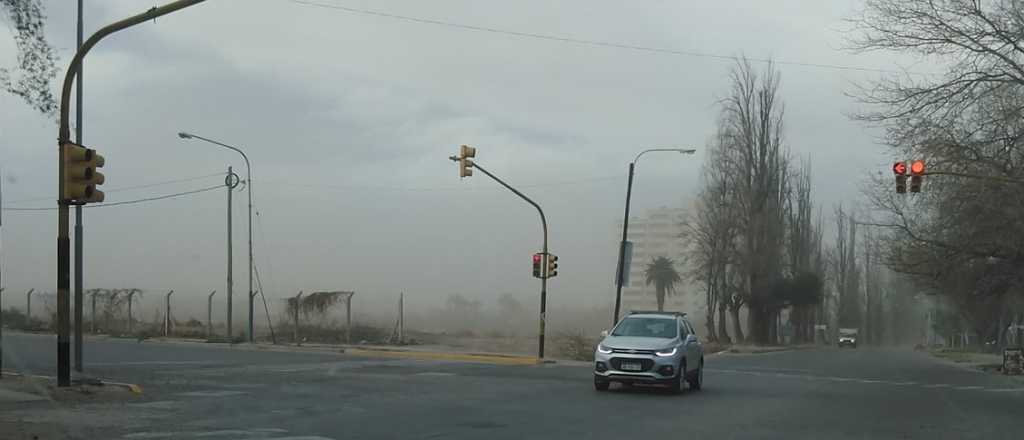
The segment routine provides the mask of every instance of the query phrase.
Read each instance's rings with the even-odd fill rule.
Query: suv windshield
[[[678,327],[675,320],[662,318],[627,318],[620,323],[614,330],[611,335],[616,336],[647,337],[666,338],[673,338],[677,337]]]

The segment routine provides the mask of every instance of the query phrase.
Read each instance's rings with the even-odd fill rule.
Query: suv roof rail
[[[652,311],[634,310],[629,312],[629,315],[642,314],[668,315],[673,316],[686,317],[686,312],[668,311]]]

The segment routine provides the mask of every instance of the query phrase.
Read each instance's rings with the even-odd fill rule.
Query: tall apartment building
[[[622,310],[626,312],[630,310],[656,310],[657,303],[653,286],[647,286],[645,282],[645,269],[652,259],[662,256],[670,258],[676,263],[675,267],[685,279],[675,287],[675,295],[667,297],[665,305],[666,310],[687,312],[692,315],[698,311],[693,310],[695,294],[691,283],[685,276],[688,269],[685,265],[685,248],[683,240],[680,236],[682,222],[686,209],[662,207],[648,210],[643,216],[631,217],[629,223],[628,240],[633,242],[633,254],[630,267],[628,284],[624,284],[622,292]],[[615,235],[616,250],[621,237],[622,224],[621,219],[617,224]]]

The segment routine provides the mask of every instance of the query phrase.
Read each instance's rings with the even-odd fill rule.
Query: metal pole
[[[616,294],[614,312],[612,326],[614,327],[618,322],[620,314],[621,302],[621,294],[626,270],[631,270],[624,267],[629,217],[630,206],[635,164],[634,162],[630,162],[628,169],[627,191],[626,198],[622,234],[622,238],[620,244],[616,285]]]
[[[2,250],[0,250],[0,378],[2,378],[3,358],[3,336],[2,332],[3,326],[2,317],[3,313],[2,294],[4,289],[2,286]],[[2,209],[0,209],[0,245],[2,245]],[[2,173],[0,173],[0,207],[2,207]]]
[[[82,328],[83,288],[83,232],[82,205],[75,205],[75,267],[74,272],[75,276],[74,285],[74,369],[79,373],[83,371],[82,358],[83,347]],[[82,76],[83,64],[79,63],[76,82],[76,143],[82,145],[82,135],[83,87]],[[82,47],[83,37],[83,0],[78,0],[77,31],[77,48]]]
[[[166,295],[166,310],[164,328],[164,336],[166,337],[170,336],[171,326],[171,305],[170,298],[174,291],[175,290],[170,290]]]
[[[293,306],[293,316],[294,320],[293,333],[293,340],[297,346],[299,343],[299,313],[301,297],[304,292],[300,291],[295,298]]]
[[[483,168],[478,163],[474,163],[473,167],[479,170],[517,195],[536,208],[540,215],[543,231],[543,247],[542,252],[545,256],[545,266],[548,253],[548,231],[545,214],[539,205],[519,191],[512,187]],[[538,358],[543,359],[544,355],[545,341],[546,313],[546,294],[547,276],[541,278],[541,299],[539,319],[538,348]],[[451,160],[458,161],[457,157],[450,157]],[[546,265],[544,271],[546,274]]]
[[[252,188],[251,169],[246,156],[247,174],[248,217],[248,298],[248,323],[249,343],[255,343],[254,330],[254,302],[253,279],[253,240],[252,235],[253,231],[252,226]]]
[[[232,317],[233,275],[232,258],[233,254],[232,237],[232,194],[235,182],[233,178],[234,174],[231,167],[229,165],[226,179],[227,193],[227,323],[226,336],[231,343],[232,335]]]
[[[213,334],[212,315],[212,301],[215,294],[217,290],[213,290],[208,296],[208,308],[207,331],[207,338],[211,338]]]
[[[68,209],[69,200],[64,200],[64,150],[61,146],[70,140],[69,105],[72,84],[84,57],[96,43],[108,35],[132,26],[198,3],[204,0],[179,0],[163,6],[151,8],[145,12],[105,26],[96,32],[77,49],[65,74],[61,94],[59,120],[58,151],[58,222],[57,245],[57,272],[56,276],[58,307],[57,382],[60,387],[70,386],[70,343],[69,339],[70,291],[70,249]]]
[[[398,336],[398,340],[399,344],[402,344],[404,340],[404,292],[400,293],[399,304],[399,317]]]

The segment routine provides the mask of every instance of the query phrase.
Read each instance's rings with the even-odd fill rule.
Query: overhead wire
[[[196,194],[223,188],[223,184],[194,190],[137,199],[118,202],[89,204],[84,205],[85,208],[99,208],[135,204],[173,198]],[[18,207],[1,207],[2,211],[53,211],[59,209],[55,207],[38,207],[26,208]]]
[[[646,46],[598,40],[594,40],[505,29],[410,16],[358,8],[332,3],[325,3],[306,0],[288,0],[294,4],[331,9],[364,15],[417,23],[447,27],[471,31],[499,34],[510,36],[552,41],[582,45],[657,53],[680,56],[708,58],[727,60],[735,60],[735,56],[703,52]],[[748,57],[747,60],[755,62],[849,71],[902,74],[911,72],[904,72],[890,69],[845,65],[781,60]]]
[[[177,179],[132,186],[120,187],[108,189],[104,189],[104,192],[114,192],[138,189],[148,188],[173,184],[189,182],[218,176],[223,176],[224,172]],[[38,197],[27,199],[10,200],[8,203],[18,203],[38,201],[44,201],[53,200],[53,196],[49,197]]]

